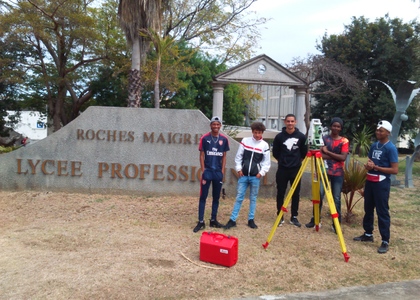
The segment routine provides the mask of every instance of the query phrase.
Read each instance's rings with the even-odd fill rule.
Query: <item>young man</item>
[[[252,137],[243,138],[237,152],[235,159],[235,168],[238,174],[237,192],[236,199],[232,213],[228,222],[225,227],[225,230],[236,226],[236,222],[247,188],[250,187],[249,198],[250,198],[250,202],[248,218],[248,226],[254,229],[258,228],[254,221],[258,191],[260,186],[260,180],[269,170],[271,165],[270,150],[268,143],[261,139],[266,128],[263,123],[258,122],[251,123]]]
[[[378,249],[378,253],[382,254],[387,252],[389,247],[390,233],[389,197],[391,184],[390,175],[398,173],[398,153],[395,145],[389,142],[389,137],[392,130],[392,125],[387,121],[383,120],[378,123],[376,131],[376,137],[378,141],[373,144],[370,149],[368,155],[368,161],[365,165],[366,170],[368,171],[364,190],[364,208],[365,214],[363,220],[363,227],[366,232],[362,235],[354,238],[355,241],[369,242],[373,242],[374,216],[375,207],[378,219],[378,226],[382,241],[381,245]]]
[[[292,185],[296,177],[301,166],[301,162],[306,156],[308,149],[306,143],[306,136],[296,128],[296,117],[292,114],[288,114],[284,120],[285,126],[282,130],[275,138],[273,142],[273,156],[278,160],[278,169],[276,174],[277,192],[277,214],[279,214],[284,202],[284,197],[288,182]],[[291,216],[290,223],[298,227],[302,227],[297,218],[298,214],[300,191],[300,179],[292,197]],[[280,225],[284,222],[282,218],[279,224]]]
[[[324,160],[325,158],[325,164],[328,180],[329,180],[332,194],[337,212],[339,216],[338,219],[341,224],[341,194],[344,177],[344,163],[347,157],[349,150],[349,142],[347,138],[340,136],[340,133],[343,128],[343,122],[341,118],[335,117],[331,120],[330,127],[330,134],[323,137],[324,146],[320,147],[320,151]],[[321,191],[320,200],[321,198],[319,209],[321,211],[325,191],[321,184]],[[304,225],[308,228],[312,228],[315,227],[314,218],[312,217],[310,222]],[[335,233],[335,227],[333,222],[332,228]]]
[[[220,118],[215,115],[211,120],[210,125],[211,131],[202,136],[199,143],[200,159],[200,164],[202,173],[198,211],[198,222],[193,231],[196,232],[205,228],[204,217],[205,207],[210,185],[212,183],[212,197],[213,195],[212,209],[210,223],[210,227],[220,228],[224,226],[217,221],[217,214],[222,187],[226,163],[226,152],[230,150],[227,136],[220,133],[222,122]]]

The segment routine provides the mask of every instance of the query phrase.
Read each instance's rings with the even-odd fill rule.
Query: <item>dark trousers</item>
[[[216,220],[219,205],[219,201],[223,183],[223,175],[221,171],[205,170],[202,176],[200,188],[200,193],[198,215],[198,221],[204,221],[204,216],[206,201],[209,191],[210,185],[212,185],[212,196],[213,200],[212,205],[211,219]]]
[[[299,171],[300,167],[294,168],[281,168],[279,167],[276,174],[277,192],[277,213],[278,215],[284,202],[285,193],[289,182],[291,187]],[[294,192],[292,196],[291,215],[293,217],[297,217],[298,213],[300,193],[301,180],[299,178],[299,181]]]
[[[365,214],[363,220],[363,228],[367,234],[372,234],[374,227],[374,210],[376,207],[376,211],[378,219],[378,227],[383,241],[389,242],[390,236],[390,224],[389,203],[390,185],[391,183],[389,178],[379,182],[374,182],[366,181],[365,185],[364,194],[364,208]]]

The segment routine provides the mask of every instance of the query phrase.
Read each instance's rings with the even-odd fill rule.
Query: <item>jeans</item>
[[[250,189],[249,195],[250,201],[248,220],[254,219],[256,207],[257,197],[259,189],[260,183],[260,179],[255,176],[243,176],[238,179],[236,200],[230,219],[235,222],[237,218],[248,187],[249,185]]]
[[[330,182],[331,192],[333,197],[336,210],[339,216],[338,219],[341,224],[341,194],[344,177],[342,176],[336,176],[328,175],[328,179]],[[322,183],[321,181],[320,188],[320,211],[321,211],[324,195],[325,197],[325,191]]]
[[[365,233],[369,234],[373,234],[374,224],[374,210],[376,207],[376,211],[378,219],[378,227],[383,241],[389,242],[390,236],[390,223],[391,223],[389,211],[389,206],[390,182],[391,182],[389,178],[379,182],[374,182],[366,181],[365,185],[364,196],[364,208],[365,214],[363,220],[363,226]]]

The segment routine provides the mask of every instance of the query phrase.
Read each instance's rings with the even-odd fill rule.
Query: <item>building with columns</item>
[[[260,95],[262,100],[255,100],[253,104],[257,114],[257,120],[262,121],[266,126],[268,130],[276,133],[282,128],[284,117],[291,112],[297,116],[297,126],[302,133],[306,133],[306,128],[304,120],[304,116],[306,111],[305,100],[305,96],[307,89],[304,80],[269,57],[263,54],[251,59],[217,75],[212,83],[213,87],[213,115],[217,115],[223,119],[223,91],[225,86],[230,83],[248,84]]]

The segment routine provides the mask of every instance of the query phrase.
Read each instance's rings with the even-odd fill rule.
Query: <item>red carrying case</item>
[[[230,267],[236,264],[238,257],[238,238],[230,236],[215,232],[203,232],[200,239],[200,260],[211,263],[225,266]]]

